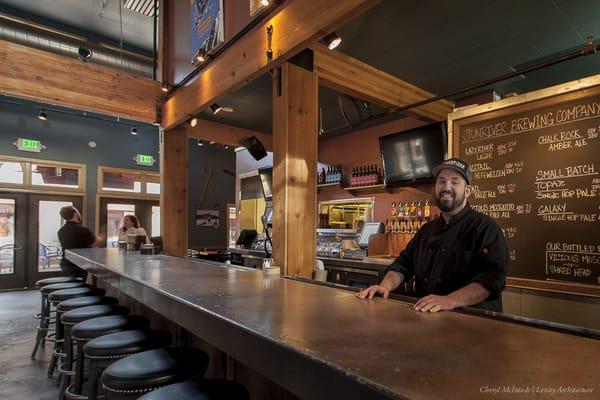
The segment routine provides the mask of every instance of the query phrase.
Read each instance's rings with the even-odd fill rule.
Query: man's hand
[[[360,299],[373,299],[375,295],[379,294],[384,298],[388,298],[389,296],[390,291],[384,286],[380,285],[373,285],[359,292],[358,292],[356,296]]]
[[[459,305],[457,302],[448,296],[428,295],[418,300],[412,308],[417,311],[428,312],[435,312],[443,310],[452,310],[458,307]]]

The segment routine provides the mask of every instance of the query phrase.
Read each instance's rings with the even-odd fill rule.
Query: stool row
[[[233,381],[204,379],[209,360],[208,355],[200,349],[182,347],[170,348],[172,337],[167,332],[149,329],[149,321],[143,317],[129,314],[129,309],[119,304],[115,298],[105,296],[104,290],[92,287],[77,278],[60,277],[41,280],[36,283],[41,292],[41,311],[36,317],[39,321],[35,342],[31,356],[33,360],[39,348],[44,348],[46,342],[53,342],[53,350],[47,373],[49,379],[58,371],[59,399],[94,400],[103,394],[107,400],[143,399],[147,400],[170,399],[202,399],[206,400],[229,399],[249,399],[248,392],[240,385]]]

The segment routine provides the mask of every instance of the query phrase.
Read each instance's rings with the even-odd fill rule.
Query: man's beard
[[[461,206],[464,201],[464,193],[460,194],[449,191],[443,191],[435,195],[435,201],[437,206],[444,212],[450,212],[456,209]],[[442,194],[449,194],[454,197],[448,199],[442,199]]]

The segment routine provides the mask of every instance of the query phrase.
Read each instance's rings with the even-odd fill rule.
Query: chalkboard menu
[[[490,216],[500,225],[509,244],[511,264],[508,276],[552,283],[563,282],[589,286],[594,294],[600,287],[600,85],[566,93],[547,88],[539,93],[553,94],[533,100],[506,99],[497,109],[487,112],[480,105],[478,114],[454,119],[451,113],[453,155],[467,161],[472,166],[474,191],[469,200],[473,208]]]

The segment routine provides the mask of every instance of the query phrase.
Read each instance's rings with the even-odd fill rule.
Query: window
[[[135,204],[123,204],[109,203],[107,206],[107,245],[108,248],[113,248],[118,247],[118,242],[119,230],[123,223],[123,217],[126,215],[135,215]]]
[[[24,169],[22,163],[18,162],[12,162],[0,161],[0,183],[23,184],[24,182]]]
[[[128,193],[132,195],[136,198],[157,198],[160,194],[160,175],[157,173],[152,173],[145,171],[100,166],[98,169],[98,193],[121,193],[123,194]]]
[[[70,168],[58,166],[53,166],[37,164],[32,164],[32,185],[71,188],[79,188],[79,170],[74,168]]]
[[[149,235],[153,236],[151,237],[160,236],[160,207],[158,206],[152,206],[151,228],[151,234]]]
[[[135,174],[116,172],[103,172],[103,180],[102,191],[115,191],[135,193],[141,193],[142,183],[141,176]]]

